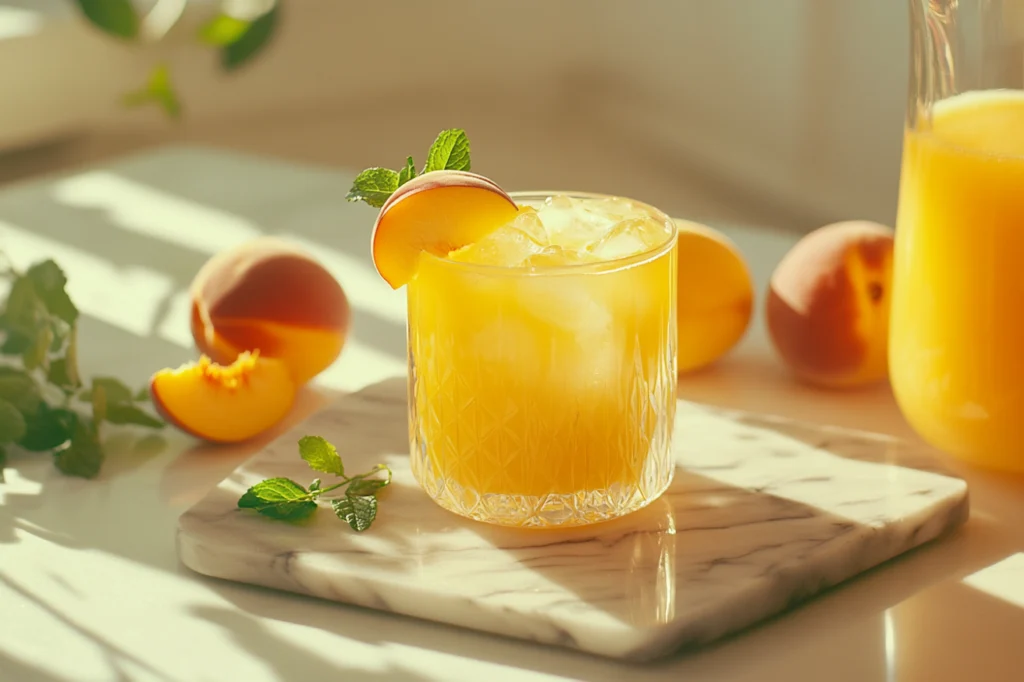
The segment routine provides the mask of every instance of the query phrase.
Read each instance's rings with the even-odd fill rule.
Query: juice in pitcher
[[[931,105],[926,117],[906,134],[896,235],[889,366],[895,396],[908,421],[926,440],[949,453],[979,465],[1024,472],[1024,204],[1024,91],[1008,89],[959,93]]]

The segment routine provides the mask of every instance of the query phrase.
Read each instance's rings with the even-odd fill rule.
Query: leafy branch
[[[245,16],[237,16],[223,8],[200,28],[196,37],[199,42],[217,50],[222,67],[227,71],[234,71],[248,63],[266,47],[275,33],[280,14],[280,0],[265,0],[249,4],[258,10]],[[102,32],[124,41],[139,43],[155,42],[163,38],[182,16],[187,0],[159,0],[146,16],[141,16],[131,0],[71,0],[78,8],[85,19]],[[148,104],[158,105],[172,118],[180,117],[182,110],[181,102],[174,88],[169,65],[161,63],[154,66],[146,81],[139,89],[125,94],[122,100],[125,105],[132,107]]]
[[[104,459],[100,438],[101,424],[133,424],[151,428],[162,428],[164,424],[140,406],[148,399],[148,391],[133,392],[114,377],[94,377],[86,389],[78,371],[77,335],[78,311],[65,289],[67,277],[53,260],[45,260],[35,264],[23,273],[10,266],[1,274],[12,282],[0,317],[0,478],[1,483],[8,453],[13,446],[27,451],[52,453],[57,468],[68,475],[92,478],[98,474]]]
[[[264,480],[249,488],[238,501],[239,508],[252,510],[273,519],[295,522],[309,518],[318,508],[317,502],[329,493],[344,488],[344,495],[329,500],[335,514],[357,532],[368,530],[376,517],[378,506],[377,494],[391,483],[391,471],[385,464],[378,464],[365,473],[349,477],[345,471],[343,463],[334,446],[323,438],[316,436],[306,436],[299,440],[299,453],[313,471],[331,474],[341,480],[324,488],[321,479],[315,478],[307,488],[288,478],[278,477]],[[376,477],[380,472],[386,472],[383,478]]]

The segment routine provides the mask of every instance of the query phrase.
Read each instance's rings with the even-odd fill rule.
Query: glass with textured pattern
[[[482,522],[523,527],[573,526],[598,522],[642,508],[663,493],[671,481],[674,464],[669,446],[675,414],[677,238],[675,222],[656,209],[627,199],[589,194],[561,195],[513,193],[521,210],[516,220],[480,242],[441,258],[425,254],[408,288],[411,467],[422,488],[442,507]]]

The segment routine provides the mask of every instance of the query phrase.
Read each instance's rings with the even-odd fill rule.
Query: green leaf
[[[252,509],[261,514],[279,520],[295,521],[309,517],[317,508],[316,503],[310,500],[308,491],[296,482],[286,478],[271,478],[254,485],[238,500],[238,508]]]
[[[26,372],[13,368],[5,367],[0,369],[0,398],[13,404],[23,415],[30,416],[35,415],[39,410],[42,400],[40,390],[35,381]]]
[[[337,499],[331,501],[332,508],[337,516],[348,523],[356,532],[363,532],[371,526],[376,516],[378,503],[376,498],[372,496],[366,496],[346,495],[345,497]]]
[[[104,454],[100,445],[98,435],[94,426],[79,418],[75,424],[70,441],[55,453],[55,463],[58,469],[68,475],[86,478],[94,478],[99,472],[104,459]]]
[[[2,346],[0,346],[0,353],[8,355],[22,355],[28,347],[33,343],[30,337],[20,333],[21,332],[9,332]]]
[[[219,14],[201,27],[199,33],[199,40],[211,46],[222,47],[236,42],[251,26],[252,22],[225,14]]]
[[[245,29],[243,33],[230,43],[225,45],[222,51],[222,63],[225,69],[230,71],[238,68],[252,59],[266,47],[276,28],[279,12],[279,3],[275,3],[274,7],[269,11],[256,19]]]
[[[64,363],[65,376],[70,383],[71,387],[76,388],[81,385],[81,379],[78,370],[77,347],[77,324],[71,327],[65,352]]]
[[[311,482],[308,488],[310,493],[320,493],[322,484],[321,479],[317,478]]]
[[[468,138],[464,130],[460,129],[450,129],[441,132],[435,140],[429,151],[426,164],[424,168],[424,172],[449,169],[466,171],[470,170],[470,146]]]
[[[113,424],[122,425],[129,424],[143,426],[153,428],[163,428],[165,423],[135,405],[123,403],[113,403],[106,406],[106,422]]]
[[[399,172],[397,183],[399,187],[417,176],[413,157],[409,156],[404,167]]]
[[[22,356],[23,363],[26,369],[31,370],[41,367],[48,370],[48,356],[50,347],[54,337],[52,328],[48,325],[43,325],[38,330],[30,346],[23,351]]]
[[[0,400],[0,444],[14,442],[23,438],[26,433],[27,428],[25,418],[21,412],[10,402],[6,400]]]
[[[7,455],[6,447],[0,444],[0,484],[5,482],[4,470],[6,465]]]
[[[145,85],[140,89],[127,93],[122,100],[124,105],[128,107],[135,107],[148,104],[155,104],[159,106],[172,118],[179,118],[181,114],[181,105],[171,80],[169,67],[163,63],[153,69]]]
[[[107,402],[112,404],[119,403],[131,402],[133,398],[132,390],[122,382],[114,377],[106,376],[98,376],[91,379],[91,389],[84,391],[79,395],[80,399],[88,401],[92,399],[93,392],[98,388],[102,388]]]
[[[398,182],[399,174],[395,171],[384,168],[376,167],[364,170],[356,177],[346,199],[350,201],[363,201],[373,207],[380,208],[391,194],[398,188]]]
[[[334,446],[323,438],[318,436],[305,436],[299,440],[299,448],[300,456],[307,462],[311,469],[322,472],[335,474],[339,476],[344,476],[344,466]]]
[[[52,260],[47,260],[31,266],[25,276],[32,281],[38,296],[45,306],[50,314],[62,320],[71,327],[78,318],[79,312],[67,293],[65,289],[67,278],[59,266]]]
[[[15,279],[9,292],[2,318],[3,327],[6,331],[15,333],[23,337],[25,344],[22,350],[31,344],[40,324],[45,318],[47,310],[45,305],[39,296],[33,281],[25,275]]]
[[[69,375],[67,362],[66,358],[59,358],[51,361],[47,376],[47,381],[52,384],[57,386],[62,389],[68,391],[74,388]]]
[[[377,469],[386,471],[386,476],[384,479],[364,478],[355,478],[349,485],[346,490],[346,495],[355,496],[375,495],[378,492],[390,484],[392,479],[392,473],[390,469],[380,464]],[[377,471],[373,471],[365,475],[370,477]]]
[[[130,0],[74,0],[80,9],[93,25],[110,34],[120,37],[130,39],[138,35],[140,21]]]
[[[27,430],[23,437],[18,441],[18,445],[27,450],[37,452],[53,450],[65,444],[71,438],[78,420],[78,415],[73,411],[62,408],[51,408],[44,401],[36,414],[26,419]]]
[[[133,397],[134,402],[148,402],[151,400],[150,387],[148,384],[138,390]]]
[[[105,387],[102,385],[94,385],[90,398],[92,406],[93,418],[95,424],[99,424],[106,419],[107,411],[107,401]]]

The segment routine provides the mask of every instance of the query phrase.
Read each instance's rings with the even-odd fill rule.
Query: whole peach
[[[243,351],[258,351],[262,357],[281,359],[289,369],[296,384],[301,385],[329,366],[340,354],[350,326],[351,312],[347,297],[337,280],[310,254],[288,241],[274,237],[261,237],[214,256],[198,272],[191,286],[192,310],[190,327],[198,349],[219,364],[231,364]]]
[[[869,384],[885,380],[888,375],[887,352],[894,232],[890,227],[867,221],[845,221],[824,226],[803,237],[780,262],[771,278],[766,303],[766,319],[769,335],[778,354],[797,377],[810,383],[836,388]]]

